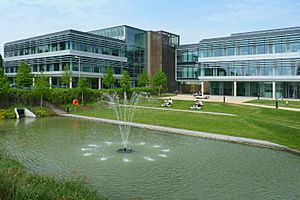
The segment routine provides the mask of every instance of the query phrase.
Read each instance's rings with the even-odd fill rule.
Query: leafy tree
[[[64,67],[64,71],[62,73],[61,80],[62,84],[66,85],[67,89],[70,85],[72,74],[72,72],[70,70],[69,64],[66,64]]]
[[[81,95],[81,101],[83,105],[84,103],[84,94],[87,90],[88,88],[87,79],[85,77],[81,77],[80,76],[78,85]]]
[[[138,77],[138,86],[140,87],[144,87],[148,85],[149,85],[149,79],[146,71],[143,71]]]
[[[158,87],[158,93],[160,97],[160,91],[162,87],[162,84],[163,86],[166,82],[167,84],[167,77],[165,73],[161,71],[159,71],[159,70],[155,72],[152,78],[152,84],[156,87]]]
[[[43,97],[49,94],[50,92],[50,84],[48,78],[42,73],[36,77],[35,82],[33,89],[33,90],[36,94],[40,96],[40,107],[44,106],[43,105]]]
[[[112,88],[114,83],[115,83],[115,77],[113,76],[113,72],[110,66],[111,65],[107,65],[105,75],[104,73],[103,84],[108,88]]]
[[[32,85],[33,81],[33,73],[32,75],[30,67],[27,63],[23,62],[22,62],[17,71],[16,78],[16,85],[22,87],[30,87]]]
[[[123,73],[123,75],[120,80],[120,85],[123,91],[128,91],[130,90],[131,78],[129,72],[126,70],[124,70]]]
[[[0,67],[0,94],[5,94],[9,89],[8,79],[7,79],[6,75],[5,75],[2,67]]]

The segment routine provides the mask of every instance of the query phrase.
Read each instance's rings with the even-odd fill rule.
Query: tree
[[[83,105],[84,103],[84,94],[87,90],[88,88],[87,79],[84,77],[80,77],[79,80],[78,87],[79,85],[79,90],[81,94],[81,101]]]
[[[66,64],[64,67],[64,71],[62,72],[61,79],[62,84],[66,85],[67,89],[70,85],[72,74],[72,72],[70,70],[69,64]]]
[[[108,88],[112,88],[112,87],[115,82],[115,77],[113,76],[113,72],[111,68],[110,69],[110,65],[107,65],[105,75],[104,73],[103,84]]]
[[[33,89],[36,94],[40,96],[40,107],[44,106],[43,105],[43,97],[49,94],[50,92],[50,84],[48,78],[41,73],[41,74],[36,77],[35,82]]]
[[[165,73],[161,71],[159,71],[159,70],[155,72],[152,78],[152,84],[156,87],[158,87],[158,93],[160,97],[160,91],[162,87],[162,84],[163,86],[166,82],[167,84],[167,77]]]
[[[5,74],[4,73],[3,68],[0,67],[0,94],[5,94],[9,89],[8,79],[7,78]]]
[[[144,87],[149,85],[149,79],[146,71],[143,71],[138,77],[138,86],[140,87]]]
[[[123,73],[123,75],[120,80],[120,85],[123,91],[127,91],[126,92],[130,90],[131,82],[131,78],[129,72],[126,70],[124,70]]]
[[[22,62],[17,71],[16,78],[16,85],[22,87],[30,87],[32,85],[33,81],[33,73],[32,75],[30,67],[27,63],[23,62]]]

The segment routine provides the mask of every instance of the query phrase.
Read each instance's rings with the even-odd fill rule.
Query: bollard
[[[275,104],[277,110],[278,108],[278,99],[276,97],[276,103]]]
[[[225,100],[225,95],[223,98],[223,103],[227,102]]]
[[[69,105],[67,105],[66,108],[66,112],[69,113]]]
[[[288,107],[288,103],[289,104],[287,99],[286,102],[286,107]]]

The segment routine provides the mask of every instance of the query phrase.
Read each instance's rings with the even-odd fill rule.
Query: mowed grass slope
[[[142,108],[136,108],[133,122],[148,124],[185,129],[235,136],[264,140],[288,146],[288,147],[300,150],[300,112],[295,112],[289,111],[255,107],[224,103],[220,103],[204,102],[204,110],[199,110],[195,113],[183,112],[177,112],[176,109],[185,110],[191,110],[190,107],[195,102],[187,101],[175,101],[172,110],[158,110]],[[116,118],[113,108],[104,103],[90,105],[84,108],[79,108],[75,114],[103,118],[116,119]],[[154,107],[161,107],[162,100],[156,99],[152,99],[149,101],[145,100],[138,104],[141,106]],[[236,116],[225,116],[217,115],[201,114],[202,111],[228,113],[238,115]]]

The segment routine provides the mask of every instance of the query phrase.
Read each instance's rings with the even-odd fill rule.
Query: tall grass
[[[32,199],[33,200],[45,200],[84,199],[90,200],[97,199],[105,199],[100,197],[98,193],[89,189],[82,180],[64,179],[57,179],[53,177],[49,177],[41,175],[34,173],[30,173],[25,170],[19,163],[5,155],[0,152],[0,199],[3,200],[9,199],[20,200]]]

